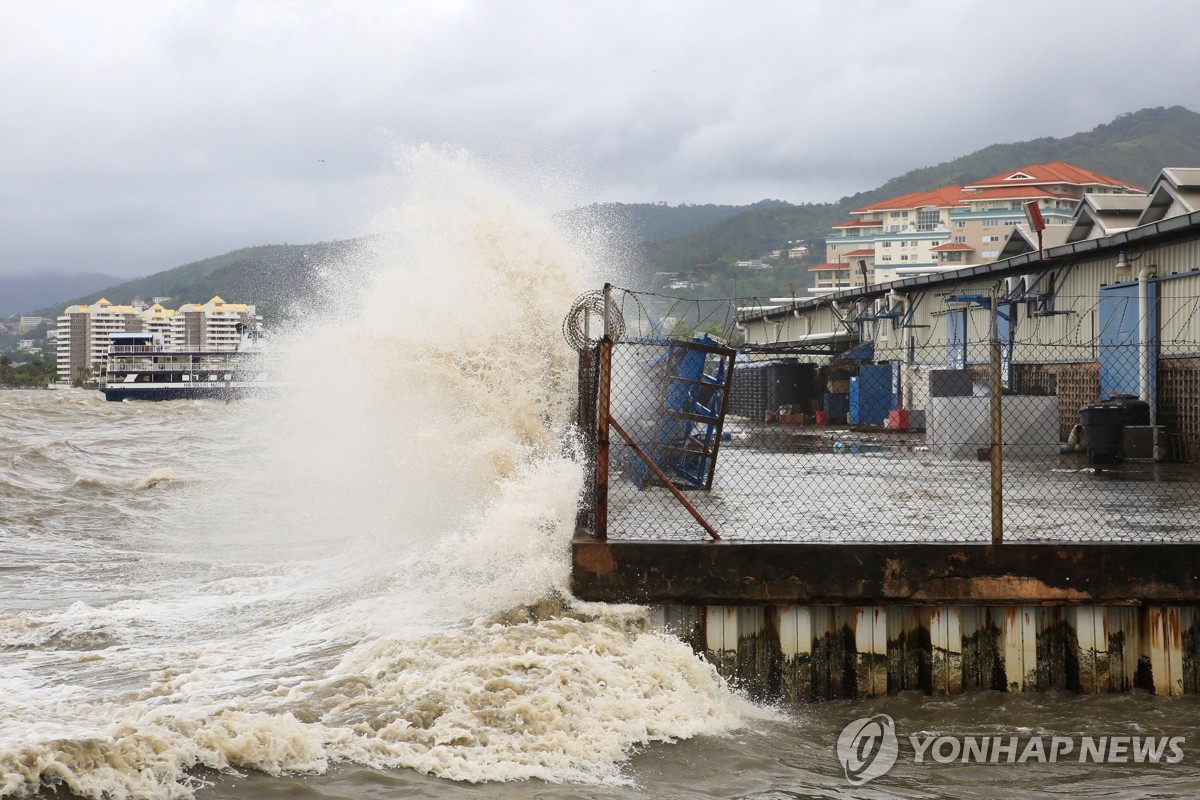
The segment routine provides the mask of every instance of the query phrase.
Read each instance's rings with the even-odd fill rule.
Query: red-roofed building
[[[827,260],[832,263],[845,263],[853,273],[855,282],[859,282],[864,262],[868,272],[868,281],[875,283],[894,279],[900,267],[926,267],[936,271],[939,262],[930,249],[947,242],[950,214],[963,203],[964,191],[952,185],[933,191],[912,193],[872,203],[851,212],[852,219],[834,226],[833,235],[827,238]]]
[[[871,252],[869,280],[877,284],[905,275],[919,274],[996,260],[1013,227],[1027,228],[1024,206],[1036,201],[1047,225],[1069,225],[1075,210],[1085,194],[1143,193],[1139,187],[1061,162],[1045,164],[1033,164],[960,187],[950,186],[932,191],[911,193],[871,203],[851,212],[852,219],[835,225],[826,241],[828,263],[844,263],[856,276],[867,251]]]
[[[970,184],[964,188],[970,191],[1019,185],[1039,186],[1047,189],[1075,195],[1077,188],[1083,187],[1084,191],[1078,193],[1125,193],[1129,192],[1144,193],[1144,188],[1061,162],[1051,162],[1047,164],[1034,164],[1023,167],[1013,172],[1004,173]]]
[[[808,290],[814,294],[823,294],[855,286],[862,287],[863,281],[861,270],[855,263],[847,261],[821,264],[808,268],[814,277],[814,285]],[[872,251],[866,251],[867,275],[868,283],[871,278],[869,263],[873,259],[870,255]]]

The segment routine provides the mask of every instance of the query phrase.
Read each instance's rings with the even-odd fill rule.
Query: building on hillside
[[[817,293],[826,293],[874,282],[874,250],[867,248],[847,252],[843,254],[845,260],[835,263],[826,263],[809,268],[814,275],[814,285],[810,291]]]
[[[18,322],[18,333],[26,333],[36,328],[44,322],[49,322],[49,319],[39,316],[20,316]]]
[[[115,305],[103,298],[94,304],[69,306],[58,319],[58,328],[53,332],[57,342],[57,373],[59,382],[67,384],[96,379],[104,365],[112,333],[152,332],[164,347],[176,349],[236,350],[240,344],[242,329],[262,327],[262,319],[253,305],[226,302],[217,295],[205,304],[186,304],[177,311],[165,308],[159,302],[138,312],[132,305]]]
[[[965,193],[957,185],[928,192],[917,192],[878,202],[851,212],[852,219],[835,225],[826,242],[826,262],[831,263],[847,263],[860,274],[867,257],[855,254],[870,250],[873,264],[868,263],[868,279],[872,284],[894,279],[903,270],[916,269],[932,271],[937,270],[937,259],[931,250],[950,241],[950,213],[960,207]]]
[[[240,342],[242,330],[248,327],[259,327],[263,319],[256,312],[255,306],[239,303],[228,303],[217,295],[204,304],[183,304],[170,319],[170,345],[177,348],[198,348],[210,350],[236,350]]]
[[[888,377],[882,384],[890,396],[883,418],[849,420],[853,423],[879,425],[887,421],[889,409],[924,413],[930,406],[932,372],[950,371],[968,375],[967,390],[987,372],[993,334],[1001,345],[1001,382],[1008,393],[1056,398],[1058,432],[1064,442],[1081,419],[1081,407],[1117,395],[1139,396],[1150,405],[1151,426],[1163,426],[1169,457],[1200,459],[1200,405],[1196,401],[1200,366],[1200,170],[1164,170],[1147,197],[1130,199],[1129,206],[1143,205],[1135,219],[1125,203],[1079,199],[1073,217],[1046,229],[1056,233],[1039,251],[1035,237],[1014,228],[1006,238],[1002,260],[867,285],[853,285],[817,297],[740,313],[739,320],[749,346],[799,358],[830,371],[854,371],[864,364]],[[1066,234],[1081,231],[1071,242]]]
[[[1024,206],[1035,201],[1048,227],[1072,225],[1076,209],[1085,198],[1094,199],[1091,208],[1125,208],[1148,196],[1138,187],[1060,162],[1027,166],[960,187],[951,186],[928,192],[917,192],[867,205],[850,213],[853,218],[835,225],[826,241],[826,264],[813,269],[819,277],[812,291],[818,295],[837,287],[821,286],[819,272],[833,272],[829,265],[848,264],[852,272],[868,264],[870,283],[881,283],[909,276],[928,274],[996,261],[1015,227],[1028,231]],[[1193,176],[1183,175],[1174,178],[1189,181]],[[873,259],[861,254],[870,250]]]

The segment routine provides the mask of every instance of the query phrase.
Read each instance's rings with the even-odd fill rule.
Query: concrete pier
[[[1061,690],[1090,694],[1144,690],[1161,696],[1200,692],[1200,544],[1093,544],[915,545],[598,542],[584,535],[574,541],[574,592],[586,600],[648,603],[656,622],[703,652],[725,677],[754,696],[798,701],[875,696],[913,690],[933,695],[985,690],[1015,692]]]

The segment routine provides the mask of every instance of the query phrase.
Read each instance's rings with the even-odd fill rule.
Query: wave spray
[[[373,232],[344,263],[325,266],[328,286],[297,328],[281,338],[279,362],[294,389],[284,397],[223,407],[205,400],[168,411],[90,404],[94,425],[133,425],[143,472],[161,474],[149,452],[171,453],[171,481],[124,478],[105,489],[125,512],[102,535],[81,523],[46,534],[86,542],[120,588],[98,600],[64,578],[48,579],[44,607],[0,614],[0,719],[0,796],[19,796],[43,785],[61,785],[84,797],[188,797],[202,783],[197,768],[320,773],[339,761],[468,781],[537,779],[628,784],[622,765],[634,746],[723,730],[735,725],[746,708],[684,643],[649,631],[643,608],[586,608],[568,598],[569,546],[583,474],[571,436],[576,356],[561,339],[559,325],[594,259],[468,154],[450,148],[398,148],[395,174],[382,180]]]

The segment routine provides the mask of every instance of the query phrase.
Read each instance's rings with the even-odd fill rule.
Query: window
[[[941,242],[936,240],[930,242],[930,247],[936,247],[940,246]]]
[[[907,261],[909,260],[909,256],[907,254],[903,254],[899,257],[901,261]]]
[[[889,254],[886,254],[881,257],[881,261],[891,261],[893,257]]]
[[[885,241],[881,243],[883,248],[889,248],[893,245],[891,241]]]
[[[961,229],[966,227],[967,225],[967,221],[965,220],[959,220],[956,222],[956,226]]]
[[[1000,220],[995,218],[989,218],[982,221],[982,225],[985,227],[998,227],[1000,224]]]
[[[940,215],[939,210],[935,207],[918,208],[918,230],[933,230],[940,226]]]
[[[982,237],[982,241],[986,243],[992,243],[999,242],[1002,238],[998,235],[990,235]]]
[[[986,250],[981,254],[985,258],[989,258],[993,259],[997,257],[1000,251],[996,250]]]
[[[965,244],[966,240],[966,236],[954,236],[954,243],[959,244]]]
[[[907,212],[897,211],[890,212],[890,217],[893,219],[898,219],[907,217]]]

